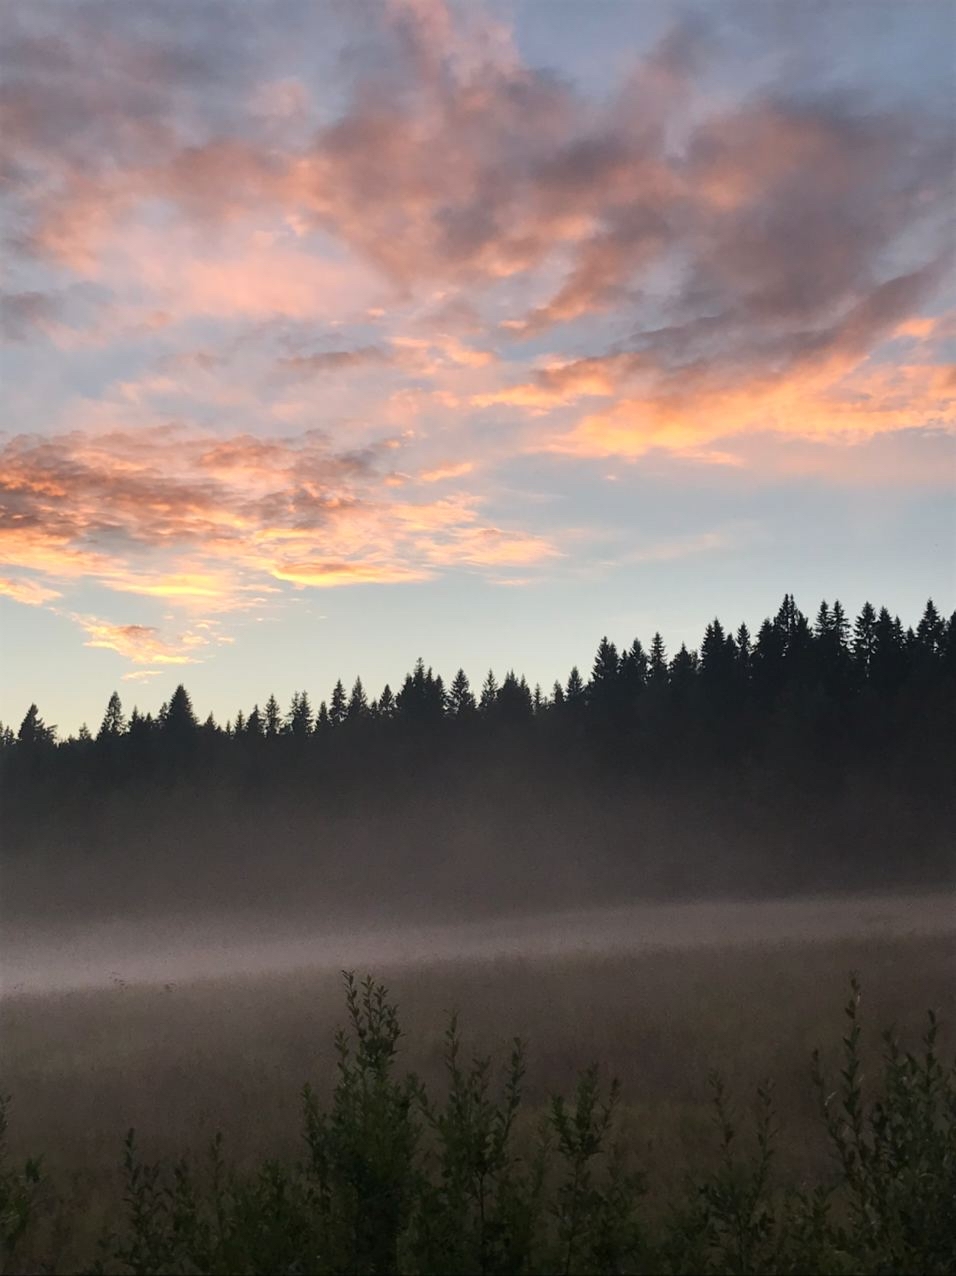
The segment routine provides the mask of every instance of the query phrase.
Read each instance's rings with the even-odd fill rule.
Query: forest
[[[127,908],[121,879],[153,872],[161,895],[173,866],[188,859],[191,885],[177,905],[223,893],[222,867],[242,868],[227,887],[241,899],[316,889],[323,900],[346,906],[377,873],[395,906],[482,910],[617,898],[939,884],[954,878],[950,834],[956,819],[956,614],[947,620],[930,600],[915,627],[868,603],[852,621],[839,603],[821,603],[812,621],[789,594],[755,632],[708,623],[698,650],[666,651],[661,635],[620,648],[604,637],[587,674],[576,669],[546,692],[514,672],[473,685],[462,669],[447,683],[420,659],[395,692],[388,685],[372,699],[359,678],[349,690],[338,680],[327,701],[301,690],[284,710],[272,695],[223,724],[200,720],[183,685],[156,713],[125,710],[114,692],[99,727],[62,740],[32,704],[18,729],[0,730],[5,856],[28,871],[31,862],[97,862],[117,869],[86,901],[101,912]],[[82,911],[83,887],[73,882],[72,904]]]

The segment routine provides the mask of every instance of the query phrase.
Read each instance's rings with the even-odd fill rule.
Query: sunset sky
[[[756,625],[789,589],[806,610],[838,595],[854,613],[868,596],[915,624],[928,594],[948,613],[956,603],[956,323],[953,248],[956,10],[951,3],[557,3],[166,3],[6,2],[0,16],[3,279],[3,419],[0,423],[0,719],[17,726],[31,700],[62,733],[98,724],[110,691],[153,711],[179,681],[222,720],[275,692],[284,707],[299,687],[318,700],[360,673],[371,696],[422,657],[444,675],[516,669],[544,685],[590,663],[599,637],[697,643],[710,617]]]

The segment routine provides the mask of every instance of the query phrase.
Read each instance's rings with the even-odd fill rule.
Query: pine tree
[[[786,638],[783,629],[776,623],[765,618],[759,629],[752,656],[752,681],[755,692],[759,699],[766,703],[772,702],[782,690],[785,682],[786,672],[785,666]]]
[[[683,642],[679,650],[670,663],[669,676],[669,683],[671,692],[679,703],[684,702],[690,694],[696,680],[698,665],[698,659],[696,651],[690,651]]]
[[[123,734],[126,728],[125,719],[119,694],[115,691],[111,694],[98,735],[97,739],[115,738]]]
[[[198,723],[189,694],[183,685],[179,683],[170,700],[161,712],[161,722],[164,733],[172,739],[186,740],[192,737],[198,729]]]
[[[898,690],[907,673],[907,653],[905,645],[905,638],[899,618],[892,618],[886,608],[882,606],[873,628],[873,644],[870,662],[870,679],[873,685],[884,694],[890,694]]]
[[[586,688],[576,664],[570,672],[565,689],[565,704],[568,710],[579,713],[585,708],[587,697]]]
[[[369,718],[369,707],[361,678],[357,677],[353,685],[346,713],[346,720],[353,723]]]
[[[946,625],[939,613],[931,597],[927,602],[921,619],[916,630],[916,640],[921,651],[930,657],[936,657],[940,652],[944,641],[946,630]]]
[[[648,677],[648,685],[653,688],[660,689],[667,686],[669,680],[668,665],[665,646],[660,632],[654,632],[650,651]]]
[[[279,735],[281,728],[281,710],[273,693],[266,702],[264,721],[265,736],[269,739],[273,739]]]
[[[752,642],[750,632],[745,623],[741,623],[737,630],[735,644],[735,654],[737,670],[742,681],[746,682],[750,678],[752,659]]]
[[[459,668],[450,685],[447,700],[448,713],[454,718],[464,718],[474,713],[476,706],[475,698],[471,690],[469,681],[463,669]]]
[[[304,740],[311,734],[313,726],[313,713],[307,691],[296,693],[294,692],[287,720],[288,733],[297,740]]]
[[[17,735],[17,742],[25,751],[42,748],[53,744],[55,740],[56,727],[47,726],[39,713],[37,705],[32,703],[20,725]]]
[[[841,701],[850,689],[851,675],[851,664],[847,641],[849,625],[841,604],[837,599],[831,610],[825,602],[821,603],[814,629],[814,662],[825,689],[831,695]]]
[[[877,615],[871,603],[866,601],[854,625],[852,649],[854,665],[859,679],[864,682],[868,679],[876,642],[875,634]]]
[[[506,675],[498,691],[496,701],[496,715],[503,724],[516,725],[530,720],[533,716],[533,707],[531,693],[524,678],[519,679],[512,669]]]
[[[340,678],[334,686],[329,706],[329,718],[333,728],[343,724],[347,716],[348,702],[344,686]]]
[[[954,611],[946,624],[939,648],[939,657],[942,668],[950,678],[956,678],[956,611]]]
[[[715,618],[706,628],[700,651],[700,665],[701,685],[709,699],[724,708],[735,688],[736,650],[732,640],[725,632],[719,619]]]
[[[493,672],[490,668],[483,684],[479,704],[479,709],[482,715],[487,717],[493,713],[498,695],[498,685]]]
[[[395,709],[395,700],[389,684],[386,683],[378,700],[378,713],[381,720],[389,720],[394,717]]]
[[[440,677],[436,678],[430,666],[426,671],[423,660],[419,658],[416,662],[413,672],[406,677],[396,699],[396,710],[403,720],[419,728],[435,722],[444,716],[445,702],[444,686]]]

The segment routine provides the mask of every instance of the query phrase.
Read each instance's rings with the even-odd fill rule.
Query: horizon
[[[609,4],[552,5],[394,0],[388,4],[165,7],[142,0],[118,8],[81,0],[6,7],[0,102],[10,160],[3,206],[2,363],[7,412],[0,438],[0,720],[15,728],[32,701],[63,736],[97,724],[114,689],[128,708],[160,705],[180,682],[221,723],[274,693],[283,709],[304,688],[318,705],[337,680],[393,689],[419,656],[447,680],[462,666],[475,686],[512,668],[546,690],[576,665],[585,677],[600,638],[696,648],[709,620],[756,629],[789,591],[811,620],[819,601],[840,599],[852,621],[867,599],[915,627],[928,597],[948,617],[956,600],[956,347],[952,50],[956,11],[948,5],[865,7]]]
[[[598,645],[609,641],[621,659],[636,641],[640,643],[646,656],[650,655],[652,639],[661,637],[668,666],[679,651],[687,650],[694,658],[699,656],[702,643],[683,640],[670,644],[658,629],[646,638],[636,635],[622,642],[606,634],[595,642],[590,659],[573,663],[563,674],[546,682],[528,676],[512,662],[498,669],[487,667],[482,671],[469,671],[458,665],[452,670],[437,669],[421,652],[402,672],[378,685],[373,684],[359,670],[352,679],[337,675],[325,694],[311,686],[294,687],[285,695],[277,695],[273,689],[258,699],[224,709],[198,707],[179,669],[172,670],[161,701],[153,708],[145,707],[122,685],[113,688],[103,706],[104,715],[112,695],[119,694],[126,723],[132,712],[156,720],[178,689],[185,689],[197,722],[214,721],[217,728],[232,728],[240,712],[246,719],[253,709],[263,711],[271,697],[276,700],[285,726],[298,698],[304,694],[308,701],[312,728],[319,730],[319,709],[330,704],[333,690],[340,684],[347,698],[358,680],[368,701],[377,703],[380,692],[387,687],[394,697],[398,694],[407,675],[411,675],[418,664],[441,681],[447,695],[453,679],[460,671],[465,673],[471,691],[477,700],[486,677],[491,673],[498,687],[506,676],[512,675],[531,692],[540,691],[543,703],[548,706],[557,683],[565,688],[570,674],[577,671],[586,687],[589,683],[594,655],[600,656]],[[76,732],[85,728],[96,736],[97,715],[65,729],[58,723],[49,723],[37,700],[31,700],[24,710],[24,715],[36,708],[45,726],[61,741],[76,739]],[[720,624],[727,639],[739,639],[741,626],[746,627],[750,641],[756,643],[761,623],[774,622],[774,612],[768,612],[759,622],[728,624],[718,615],[710,619]],[[943,625],[956,625],[956,612],[937,607],[934,598],[928,598],[921,616],[934,607]],[[819,609],[804,612],[792,594],[784,594],[783,605],[789,600],[796,608],[797,615],[803,615],[815,636],[817,631],[814,621]],[[852,652],[857,613],[843,609],[847,626],[847,646]],[[886,609],[911,642],[917,634],[916,620],[905,624],[900,616]],[[15,731],[20,719],[0,720],[0,727]],[[844,606],[838,597],[832,603],[822,599],[820,606],[828,608],[832,619],[834,605]],[[872,605],[876,617],[884,608],[867,599],[862,606]]]

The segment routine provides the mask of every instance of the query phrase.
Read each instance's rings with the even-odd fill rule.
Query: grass
[[[378,1130],[391,1149],[379,1174],[399,1194],[391,1201],[399,1227],[383,1224],[379,1207],[359,1257],[329,1233],[316,1255],[315,1202],[286,1221],[301,1239],[285,1270],[492,1270],[491,1236],[457,1256],[449,1250],[469,1206],[460,1182],[453,1202],[447,1192],[478,1143],[493,1150],[507,1123],[506,1160],[485,1173],[501,1205],[501,1183],[516,1215],[500,1227],[515,1260],[521,1235],[524,1268],[539,1270],[780,1270],[780,1254],[754,1233],[754,1192],[761,1208],[774,1214],[774,1244],[780,1250],[780,1189],[762,1181],[760,1138],[777,1129],[770,1163],[779,1179],[806,1198],[786,1197],[791,1262],[798,1231],[824,1270],[858,1270],[840,1265],[837,1220],[877,1271],[872,1245],[863,1253],[868,1205],[854,1221],[851,1168],[836,1166],[841,1192],[823,1223],[813,1191],[833,1178],[840,1125],[831,1130],[822,1118],[811,1078],[811,1050],[827,1042],[818,1069],[838,1078],[847,970],[862,971],[867,995],[866,1023],[852,1037],[858,1072],[872,1074],[883,1052],[877,1025],[895,1023],[904,1039],[918,1039],[927,1005],[940,1010],[942,1029],[932,1049],[951,1055],[955,1020],[954,946],[950,939],[869,941],[600,957],[437,965],[384,972],[399,1006],[403,1036],[394,1040],[398,1067],[372,1120],[355,1097],[342,1109],[341,989],[335,976],[313,973],[9,1000],[2,1005],[3,1088],[13,1093],[9,1154],[13,1163],[42,1148],[48,1185],[41,1194],[37,1225],[18,1240],[17,1260],[25,1271],[45,1259],[58,1271],[92,1265],[103,1228],[116,1228],[110,1270],[164,1270],[125,1249],[139,1224],[128,1215],[121,1228],[117,1203],[142,1191],[154,1160],[171,1163],[182,1154],[204,1167],[210,1140],[218,1129],[223,1150],[245,1187],[229,1198],[260,1264],[242,1270],[280,1270],[281,1245],[274,1237],[272,1265],[263,1246],[265,1220],[281,1179],[262,1179],[264,1157],[283,1178],[286,1206],[297,1192],[318,1190],[315,1158],[340,1166],[348,1160],[348,1136]],[[474,1074],[469,1060],[502,1057],[514,1082],[513,1037],[528,1032],[528,1050],[519,1057],[521,1100],[510,1117],[489,1078]],[[773,1116],[740,1164],[738,1114],[771,1076],[774,1079]],[[603,1150],[612,1076],[621,1080],[613,1098],[613,1130],[640,1171],[640,1183],[623,1166],[611,1181],[603,1156],[583,1154],[596,1137]],[[431,1157],[430,1192],[445,1183],[445,1197],[430,1198],[421,1181],[395,1189],[395,1167]],[[540,1190],[547,1204],[532,1201],[534,1151],[542,1118],[549,1122],[551,1145]],[[448,1012],[465,1012],[456,1037],[457,1079],[449,1063]],[[598,1234],[618,1235],[633,1264],[599,1250]],[[194,1214],[210,1207],[208,1173],[196,1189]],[[300,1084],[311,1077],[314,1089],[304,1128]],[[206,1249],[207,1268],[195,1262],[183,1270],[232,1270]],[[133,1125],[142,1134],[120,1159],[123,1135]],[[715,1069],[730,1092],[716,1093],[707,1076]],[[400,1248],[374,1254],[375,1235]],[[639,1202],[641,1253],[630,1211]],[[308,1154],[304,1179],[288,1168]],[[418,1078],[403,1091],[405,1069]]]

